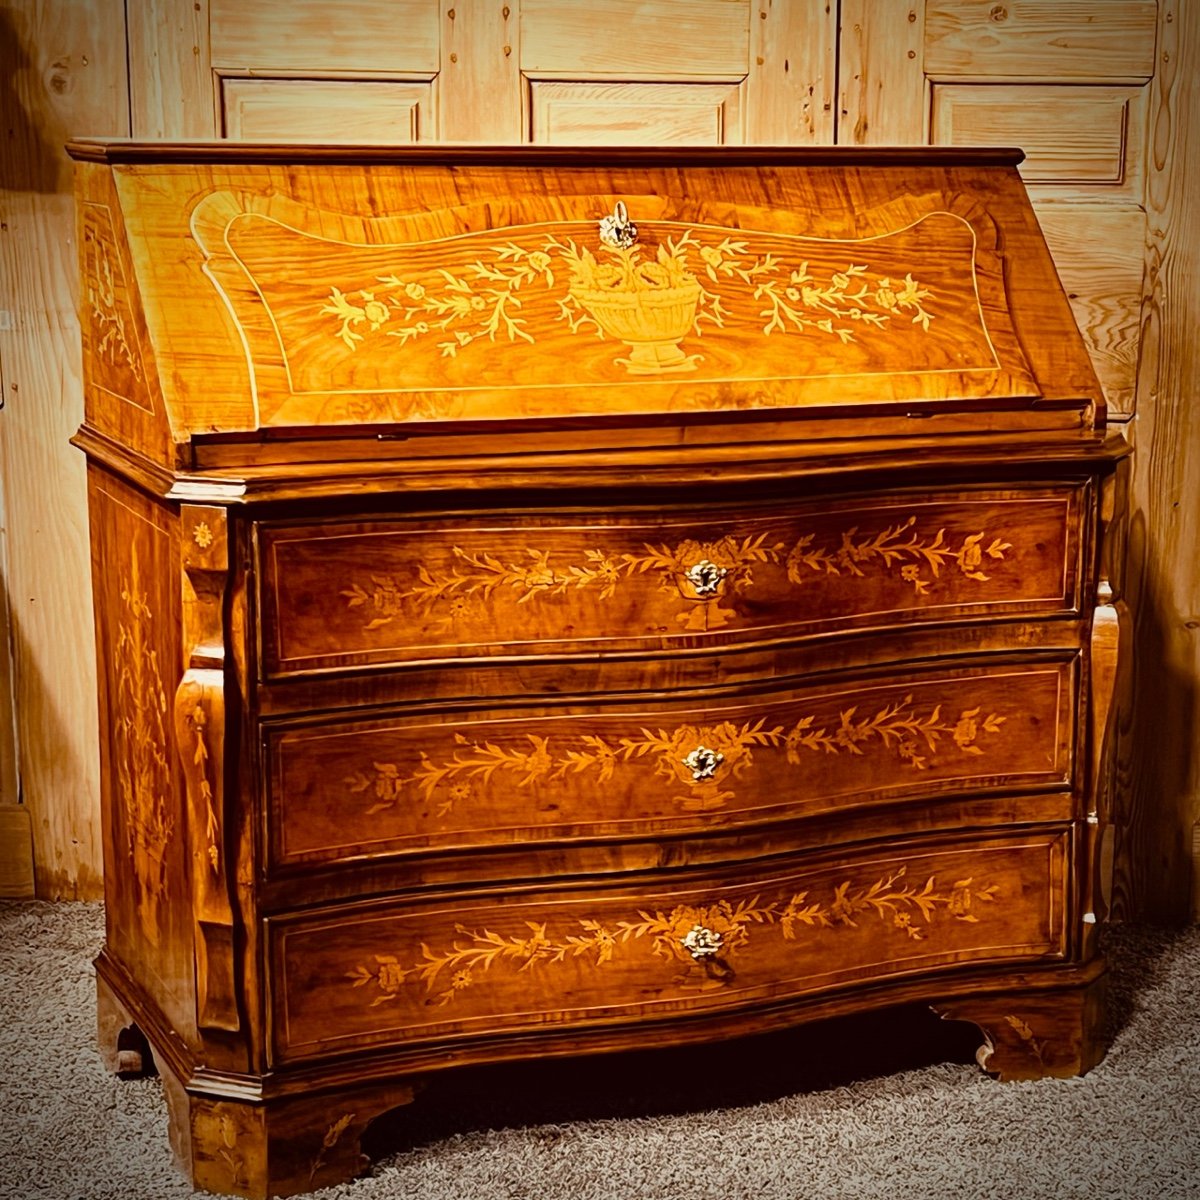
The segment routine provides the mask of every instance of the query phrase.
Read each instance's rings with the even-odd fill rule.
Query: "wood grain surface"
[[[179,166],[118,166],[115,183],[175,440],[200,431],[349,424],[721,411],[773,405],[802,408],[1019,399],[1102,401],[1098,383],[1070,331],[1074,324],[1024,192],[1012,172],[991,171],[985,186],[976,155],[950,152],[937,189],[914,190],[905,155],[868,153],[871,169],[847,159],[832,173],[799,170],[818,156],[765,150],[728,161],[773,161],[787,202],[763,216],[767,195],[754,175],[723,175],[703,152],[690,152],[677,169],[598,167],[585,151],[533,153],[491,167],[486,152],[380,151],[377,170],[338,170],[336,201],[321,171],[276,169],[266,149],[255,187],[231,191],[229,168],[185,163],[213,153],[203,148],[178,148]],[[594,217],[627,202],[645,232],[645,248],[605,249]],[[537,202],[512,199],[533,164],[542,165]],[[402,343],[413,365],[401,381],[390,368],[390,350]],[[834,220],[827,198],[841,187],[855,200]],[[569,385],[545,374],[567,355],[575,362]],[[987,214],[960,199],[964,189],[989,197]],[[185,312],[169,300],[179,293],[206,297]],[[112,146],[99,153],[118,158],[144,154],[134,146]],[[178,196],[205,196],[181,222]],[[494,347],[485,381],[478,371],[482,348]],[[353,216],[383,205],[395,217]],[[453,175],[449,161],[478,168]]]
[[[612,1023],[781,1000],[860,980],[979,961],[1054,959],[1066,949],[1065,842],[1061,834],[1041,832],[889,853],[854,852],[777,871],[732,872],[646,889],[617,884],[575,895],[524,893],[404,906],[396,903],[311,913],[270,922],[269,941],[276,980],[274,1056],[281,1063],[369,1046],[415,1044],[448,1034],[467,1039],[511,1030]]]
[[[507,520],[440,517],[430,521],[264,526],[259,534],[263,669],[270,678],[344,667],[461,658],[694,650],[933,621],[1002,619],[1033,612],[1049,615],[1077,610],[1080,496],[1068,490],[934,493],[848,504],[833,496],[798,506],[686,508],[659,514],[611,511],[602,520],[547,512],[515,513]]]
[[[211,33],[212,21],[209,0],[140,0],[137,4],[125,6],[125,39],[128,58],[128,83],[123,88],[122,100],[128,99],[128,133],[132,136],[152,139],[213,137],[217,132],[216,115],[217,107],[212,68]],[[116,37],[122,24],[116,11],[107,15]]]
[[[45,898],[97,898],[101,893],[95,674],[88,595],[89,566],[83,459],[67,443],[82,419],[75,214],[70,165],[61,147],[72,133],[128,134],[123,9],[117,2],[45,5],[19,0],[0,13],[0,66],[9,131],[0,148],[0,304],[13,326],[4,336],[3,368],[4,408],[0,415],[0,459],[8,524],[6,581],[10,608],[22,795],[32,823],[38,894]]]
[[[1198,306],[1194,283],[1200,271],[1200,234],[1196,217],[1194,165],[1200,144],[1195,63],[1200,55],[1200,12],[1195,4],[1162,4],[1158,65],[1151,96],[1151,158],[1147,180],[1147,273],[1142,315],[1142,350],[1138,380],[1137,450],[1128,541],[1127,592],[1135,621],[1132,692],[1122,718],[1121,776],[1126,783],[1124,820],[1127,841],[1118,860],[1117,901],[1120,912],[1180,919],[1190,911],[1189,866],[1193,828],[1200,815],[1200,758],[1196,756],[1197,618],[1194,581],[1198,528],[1187,516],[1200,502],[1200,467],[1194,398],[1200,378],[1194,340]]]
[[[282,865],[542,841],[685,836],[917,798],[929,806],[958,792],[1070,786],[1073,774],[1073,658],[1052,662],[987,664],[959,659],[926,673],[897,668],[886,681],[837,677],[812,685],[721,698],[700,704],[666,698],[588,708],[584,696],[558,706],[462,710],[431,716],[345,720],[266,730],[271,767],[268,830],[272,860]]]
[[[843,35],[843,77],[872,98],[867,125],[856,133],[859,109],[836,114],[830,102],[835,19],[824,6],[773,3],[750,23],[745,83],[747,136],[759,142],[833,141],[835,116],[841,116],[843,141],[921,141],[928,113],[927,76],[962,87],[974,78],[1002,85],[1015,76],[1104,88],[1138,85],[1166,64],[1154,49],[1156,7],[1164,38],[1174,38],[1176,75],[1168,90],[1177,94],[1190,69],[1177,56],[1195,52],[1190,38],[1178,39],[1170,27],[1178,17],[1172,4],[1009,4],[972,11],[954,3],[904,6],[864,4],[848,13]],[[226,2],[211,11],[208,0],[150,0],[128,7],[126,40],[121,17],[99,0],[65,6],[8,6],[4,40],[21,106],[47,146],[84,131],[125,132],[130,114],[133,133],[146,137],[214,136],[218,131],[220,77],[214,76],[211,43],[215,35],[226,72],[268,71],[259,33]],[[1082,222],[1072,210],[1045,216],[1048,234],[1114,411],[1129,413],[1141,329],[1133,316],[1131,287],[1141,270],[1140,208],[1097,209]],[[535,80],[521,74],[520,5],[502,20],[500,6],[466,3],[439,7],[443,94],[455,79],[454,127],[444,125],[440,137],[511,140],[526,138],[520,91]],[[43,877],[73,891],[74,860],[94,877],[99,868],[98,846],[88,832],[87,770],[62,783],[77,811],[63,826],[71,846],[59,852],[51,829]],[[18,513],[8,515],[18,543],[61,521],[82,530],[81,487],[76,480],[74,517],[65,517],[68,490],[53,488],[50,501],[27,489]],[[21,688],[57,690],[61,727],[86,727],[90,705],[85,686],[69,701],[63,672],[51,671],[51,682],[22,682]],[[19,138],[9,146],[16,189],[6,181],[8,211],[27,188],[19,180],[46,173],[39,157]],[[39,218],[17,242],[43,264],[57,255],[53,220]],[[288,44],[319,45],[324,15],[311,6],[293,14]],[[40,792],[65,762],[39,769],[37,722],[21,730],[33,740],[26,762],[32,793]],[[1151,241],[1169,255],[1191,224],[1176,220],[1168,234],[1161,222]],[[1178,167],[1173,134],[1156,167],[1160,194]],[[46,300],[58,312],[68,308],[68,271]],[[30,663],[55,655],[49,631],[30,651]],[[97,29],[113,53],[86,53]],[[75,66],[69,78],[50,69],[61,54]],[[43,456],[31,450],[30,477],[41,477]],[[1152,347],[1154,356],[1176,357],[1178,352],[1160,341]],[[78,407],[78,386],[67,372],[64,385]],[[371,77],[359,63],[343,84]],[[36,601],[46,605],[59,589],[57,579]],[[31,364],[44,360],[35,340],[27,354]],[[10,589],[23,570],[17,561],[10,567]],[[266,56],[281,54],[277,41],[263,49]],[[6,352],[6,374],[19,361]],[[328,81],[327,67],[308,71]],[[66,611],[54,625],[73,624]],[[35,338],[36,320],[22,334]],[[79,119],[54,117],[70,109]],[[48,199],[34,187],[39,207]]]
[[[1018,0],[989,6],[970,0],[927,0],[925,69],[930,75],[1025,76],[1068,78],[1150,77],[1154,72],[1156,0]]]
[[[100,672],[100,757],[106,891],[106,944],[110,954],[133,970],[154,1001],[183,1037],[193,1036],[196,1018],[191,931],[191,903],[186,850],[188,825],[177,762],[180,753],[172,713],[182,657],[178,533],[170,512],[119,480],[93,468],[89,478],[93,588],[95,593],[95,642]]]

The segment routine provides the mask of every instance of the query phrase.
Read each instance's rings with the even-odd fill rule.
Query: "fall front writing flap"
[[[862,152],[815,157],[781,150],[767,163],[692,154],[635,167],[602,151],[539,157],[534,150],[474,160],[467,151],[376,153],[361,163],[338,161],[259,162],[246,147],[193,163],[179,147],[176,155],[109,165],[116,187],[95,175],[84,177],[82,213],[94,317],[87,341],[92,379],[133,405],[160,386],[175,440],[206,431],[545,418],[627,417],[749,409],[850,411],[893,404],[999,408],[1080,387],[1080,399],[1099,399],[1078,337],[1012,162],[959,163],[944,153],[923,167],[916,151],[871,163]],[[133,336],[144,318],[148,351]]]

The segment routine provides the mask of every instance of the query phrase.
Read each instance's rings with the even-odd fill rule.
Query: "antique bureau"
[[[1103,767],[1123,621],[1108,562],[1121,509],[1124,443],[1105,428],[1103,399],[1009,151],[374,149],[76,142],[87,414],[76,441],[88,458],[99,684],[108,934],[97,964],[101,1042],[118,1071],[156,1065],[164,1080],[176,1153],[198,1187],[249,1196],[302,1192],[360,1171],[362,1132],[434,1072],[461,1064],[694,1043],[915,1000],[982,1029],[981,1065],[1006,1079],[1082,1073],[1102,1057],[1104,965],[1097,944],[1111,854]]]

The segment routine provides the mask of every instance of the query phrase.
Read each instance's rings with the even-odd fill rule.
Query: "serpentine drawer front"
[[[1033,961],[1061,956],[1065,946],[1067,836],[1049,832],[897,853],[857,852],[827,863],[745,870],[708,881],[482,899],[457,897],[411,905],[399,902],[271,920],[269,935],[273,966],[275,1053],[280,1063],[365,1047],[512,1030],[638,1020],[774,1001],[866,980],[975,962]]]
[[[847,629],[877,628],[918,622],[1077,611],[1080,498],[1077,488],[1029,488],[1020,490],[965,491],[748,508],[595,515],[523,514],[499,520],[492,516],[264,526],[260,531],[264,671],[270,678],[337,668],[462,657],[659,651],[669,648],[740,644]]]
[[[1105,777],[1124,616],[1113,582],[1127,448],[1116,433],[1016,167],[1020,155],[1003,150],[365,148],[77,142],[87,418],[75,441],[87,453],[100,712],[106,932],[97,966],[100,1039],[113,1068],[158,1067],[182,1165],[197,1189],[263,1199],[339,1184],[363,1170],[362,1139],[375,1118],[414,1099],[431,1073],[477,1064],[700,1043],[914,1001],[981,1027],[981,1064],[1004,1079],[1081,1074],[1103,1056],[1105,962],[1096,933],[1108,913],[1114,836]]]
[[[581,712],[574,706],[482,710],[377,719],[345,718],[268,730],[270,864],[326,863],[359,857],[581,838],[666,837],[808,815],[854,806],[975,791],[1071,785],[1075,724],[1074,657],[1057,661],[968,660],[924,669],[897,669],[884,678],[841,679],[726,699],[609,704]]]

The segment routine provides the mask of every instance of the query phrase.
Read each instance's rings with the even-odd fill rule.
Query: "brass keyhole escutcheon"
[[[713,750],[701,745],[693,750],[682,759],[683,764],[691,771],[694,781],[702,782],[713,777],[717,769],[724,762],[724,755],[718,751]]]
[[[627,249],[633,246],[638,238],[638,227],[630,220],[624,202],[617,201],[613,212],[599,221],[599,238],[604,244],[617,249]]]
[[[680,939],[682,945],[694,959],[700,960],[718,954],[722,948],[723,940],[721,933],[700,925],[696,925]]]
[[[694,589],[698,596],[708,596],[717,592],[724,578],[728,572],[726,568],[718,566],[707,559],[703,559],[689,567],[683,574]]]

